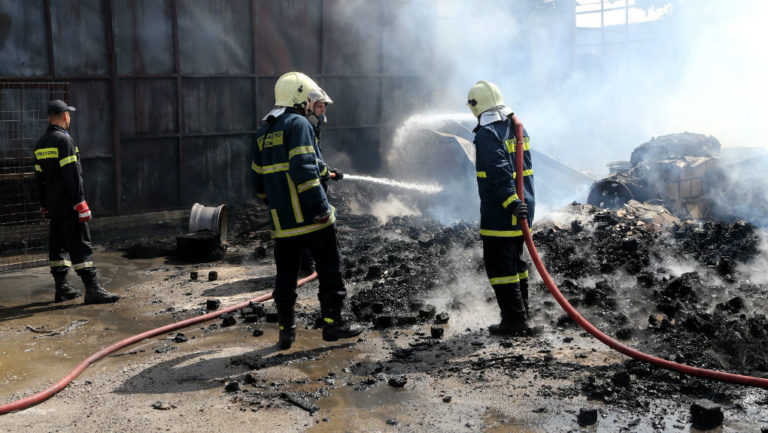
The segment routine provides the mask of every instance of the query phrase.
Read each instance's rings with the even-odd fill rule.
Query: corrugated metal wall
[[[4,0],[0,3],[0,81],[53,81],[70,83],[71,104],[79,108],[72,121],[72,133],[83,155],[88,200],[97,215],[116,214],[189,207],[195,201],[214,203],[242,201],[252,196],[248,178],[248,156],[255,129],[273,101],[273,86],[278,76],[290,70],[301,70],[316,79],[337,102],[328,110],[331,121],[324,135],[326,159],[343,161],[354,171],[374,172],[381,166],[379,147],[388,140],[401,119],[425,105],[431,91],[426,76],[430,71],[434,19],[424,1],[386,0]],[[420,14],[419,20],[400,20],[404,14]]]

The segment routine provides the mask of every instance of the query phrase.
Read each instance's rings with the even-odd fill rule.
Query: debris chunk
[[[439,339],[443,337],[444,333],[444,328],[440,326],[433,326],[430,328],[431,336],[432,338]]]
[[[224,327],[228,327],[237,324],[237,322],[233,314],[229,313],[221,316],[223,320],[221,326]]]
[[[435,317],[434,323],[437,324],[447,324],[449,320],[449,316],[447,312],[442,312],[438,314]]]
[[[598,413],[597,409],[587,409],[581,408],[577,420],[579,426],[584,427],[595,424],[597,421],[597,417]]]
[[[190,280],[194,281],[198,280],[198,271],[191,271],[190,274]]]
[[[313,404],[306,399],[298,395],[283,392],[280,395],[281,398],[290,403],[300,408],[305,410],[311,414],[318,411],[319,407]]]
[[[240,386],[239,382],[235,381],[231,381],[233,382],[228,382],[225,386],[225,391],[228,392],[235,392],[240,391]]]
[[[213,311],[219,309],[221,304],[221,301],[217,299],[210,299],[206,301],[206,309],[209,311]]]
[[[692,426],[697,429],[702,430],[709,430],[722,425],[724,419],[724,415],[720,406],[719,406],[707,401],[702,401],[693,404],[690,409]]]
[[[174,342],[179,343],[185,342],[189,340],[188,339],[183,333],[177,333],[175,337],[173,339]]]
[[[396,388],[400,388],[404,387],[407,382],[407,378],[405,376],[401,376],[396,378],[395,377],[389,378],[388,382],[389,386]]]
[[[214,281],[218,279],[218,272],[216,271],[209,271],[208,276],[208,280],[210,281]]]
[[[152,402],[151,407],[157,410],[169,410],[173,408],[175,408],[176,407],[164,401],[157,401],[153,403]]]

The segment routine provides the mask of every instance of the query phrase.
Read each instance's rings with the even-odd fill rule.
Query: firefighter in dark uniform
[[[280,77],[275,86],[275,106],[265,117],[266,122],[257,130],[252,162],[253,180],[257,195],[263,200],[269,209],[275,246],[274,253],[277,271],[273,297],[278,313],[279,331],[279,348],[288,349],[295,340],[295,327],[294,308],[297,297],[296,288],[302,250],[309,248],[315,263],[319,281],[319,297],[323,322],[322,338],[327,342],[355,336],[363,332],[360,327],[344,323],[341,313],[346,292],[341,272],[341,255],[335,227],[335,210],[329,203],[321,183],[313,129],[307,117],[308,93],[317,87],[314,81],[302,73],[290,72]]]
[[[83,179],[79,151],[68,131],[70,124],[70,113],[76,109],[59,100],[54,100],[48,103],[48,115],[49,125],[45,133],[38,141],[35,147],[35,167],[42,214],[50,219],[49,252],[49,263],[55,283],[55,302],[61,302],[78,297],[80,293],[67,282],[67,274],[70,267],[74,268],[83,281],[85,288],[85,304],[116,302],[121,296],[108,292],[99,285],[93,261],[90,234],[87,222],[91,220],[91,212],[84,197]]]
[[[535,202],[532,165],[530,153],[530,140],[520,121],[509,108],[505,107],[501,93],[495,84],[480,80],[470,89],[467,104],[478,121],[475,134],[477,182],[481,205],[480,233],[483,243],[483,254],[486,272],[496,296],[501,313],[501,323],[488,327],[492,335],[520,335],[532,333],[527,323],[528,313],[528,266],[523,257],[523,235],[520,220],[526,217],[530,225],[533,218]],[[517,134],[523,139],[524,163],[524,204],[520,199],[515,185],[516,173],[516,152]]]
[[[338,181],[343,178],[343,173],[337,169],[329,169],[323,158],[320,144],[321,128],[327,121],[326,111],[327,105],[332,104],[333,101],[322,88],[318,87],[312,90],[308,96],[309,115],[307,117],[312,125],[315,136],[315,150],[317,157],[321,184],[327,195],[328,192],[328,181],[331,179]],[[301,257],[301,275],[308,275],[314,272],[314,264],[309,250],[305,249]]]

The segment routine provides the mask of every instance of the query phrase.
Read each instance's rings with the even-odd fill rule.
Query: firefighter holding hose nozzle
[[[329,203],[321,182],[313,128],[307,117],[309,106],[308,94],[319,86],[311,79],[300,72],[289,72],[278,78],[275,87],[275,107],[264,117],[265,123],[257,130],[252,163],[253,181],[257,194],[269,208],[275,246],[274,253],[277,271],[273,296],[278,313],[280,349],[289,349],[295,340],[295,319],[294,308],[297,297],[296,289],[302,251],[309,248],[316,265],[319,282],[319,297],[323,322],[322,338],[327,341],[353,337],[363,332],[359,326],[346,324],[342,318],[342,309],[346,291],[341,273],[341,255],[335,225],[335,210]]]
[[[323,158],[320,144],[321,128],[327,122],[326,109],[333,101],[322,88],[318,87],[309,92],[308,98],[308,119],[312,125],[315,135],[314,147],[317,158],[321,184],[327,195],[328,192],[328,181],[331,179],[338,181],[343,178],[343,173],[337,169],[329,169]],[[305,276],[312,274],[315,270],[314,264],[309,250],[305,249],[302,254],[301,258],[300,275]]]
[[[521,123],[509,107],[505,106],[501,92],[495,84],[485,81],[478,81],[469,91],[467,104],[478,121],[475,129],[476,165],[478,188],[481,204],[480,234],[483,242],[483,254],[486,272],[494,291],[501,315],[501,322],[490,326],[490,333],[496,335],[530,335],[532,331],[528,324],[528,266],[522,255],[524,239],[520,221],[525,218],[532,222],[534,210],[534,190],[529,138]],[[517,140],[523,140],[524,162],[523,180],[525,204],[520,200],[516,186],[515,158]]]

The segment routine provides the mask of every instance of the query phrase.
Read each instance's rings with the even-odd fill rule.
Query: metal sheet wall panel
[[[121,171],[121,208],[132,211],[166,209],[173,208],[178,205],[178,189],[179,179],[177,141],[173,139],[159,139],[157,140],[147,140],[127,141],[122,143],[121,151],[122,155],[120,163]]]
[[[328,128],[323,131],[321,143],[325,160],[330,167],[338,167],[342,169],[349,169],[356,173],[377,173],[382,167],[382,161],[380,155],[381,134],[382,130],[379,126],[369,128],[350,128],[338,129]]]
[[[182,72],[190,74],[220,74],[253,73],[253,35],[251,19],[251,5],[249,0],[179,0],[178,9],[179,45],[181,68]]]
[[[115,208],[116,203],[114,191],[114,164],[112,158],[102,158],[98,159],[86,159],[82,160],[85,196],[89,206],[97,216],[108,213]]]
[[[77,111],[71,114],[71,134],[81,153],[85,157],[97,155],[112,155],[113,149],[111,132],[112,128],[112,123],[110,115],[109,92],[109,85],[107,81],[95,80],[93,81],[73,81],[70,88],[71,96],[70,104],[76,107]]]
[[[63,76],[77,76],[106,74],[108,70],[108,55],[106,43],[103,3],[99,0],[57,0],[50,3],[56,74]]]
[[[174,58],[170,0],[113,0],[114,34],[118,74],[158,74],[174,72]]]
[[[258,103],[256,116],[256,126],[260,125],[262,116],[263,118],[274,105],[275,98],[274,95],[274,88],[277,78],[259,78],[257,83],[258,89]]]
[[[324,79],[324,88],[334,102],[328,109],[329,122],[336,126],[354,126],[380,124],[381,120],[382,77],[330,77]]]
[[[325,0],[324,18],[325,22],[324,36],[326,40],[323,49],[325,73],[336,74],[365,74],[380,73],[382,69],[382,14],[382,0]]]
[[[294,70],[298,70],[308,74],[321,73],[321,57],[322,1],[286,0],[277,2],[273,0],[255,0],[256,9],[255,14],[255,31],[257,75],[279,75]]]
[[[23,76],[46,75],[49,71],[49,66],[47,52],[47,44],[44,3],[40,1],[34,2],[27,0],[3,0],[0,4],[0,76]]]
[[[183,133],[207,133],[233,131],[242,131],[254,129],[253,102],[253,79],[247,78],[190,78],[182,80]]]
[[[256,197],[252,192],[249,174],[250,170],[252,134],[222,137],[208,137],[188,138],[184,141],[182,154],[182,189],[181,194],[183,206],[189,206],[196,202],[202,202],[210,205],[231,202],[242,202],[249,198]]]
[[[173,133],[177,131],[176,95],[176,79],[122,79],[119,84],[120,118],[119,124],[121,136],[128,137],[139,135]]]

